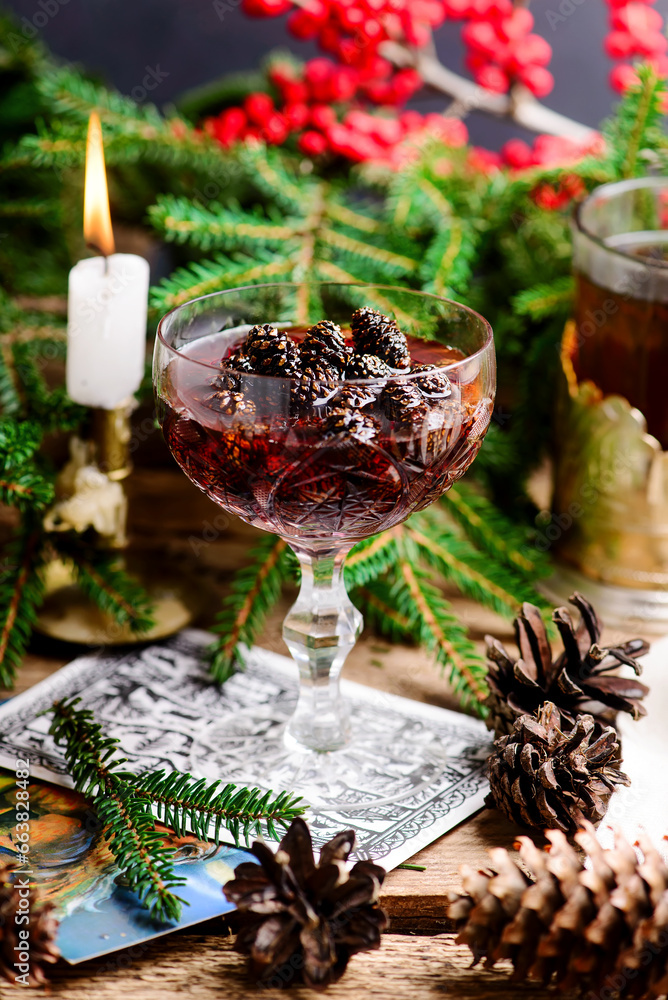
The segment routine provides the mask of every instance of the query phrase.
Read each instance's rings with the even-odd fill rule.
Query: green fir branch
[[[6,474],[0,478],[0,503],[15,507],[22,511],[42,510],[53,502],[55,490],[53,482],[45,478],[33,467],[26,467],[14,472],[11,478]]]
[[[549,317],[562,309],[566,319],[573,304],[574,286],[573,278],[569,275],[563,275],[548,283],[539,284],[524,290],[514,296],[511,302],[513,309],[518,315],[530,317],[534,320],[541,320]]]
[[[458,218],[444,218],[425,255],[420,272],[425,290],[448,296],[465,294],[471,281],[477,249],[477,240],[476,233],[472,226]]]
[[[42,542],[43,536],[40,523],[28,515],[17,537],[5,548],[0,575],[0,685],[6,688],[13,687],[16,673],[22,661],[44,594],[44,588],[41,573],[43,562]]]
[[[163,836],[155,827],[155,820],[143,797],[135,795],[132,775],[120,769],[126,759],[117,757],[118,740],[105,735],[89,710],[76,708],[80,698],[55,703],[52,710],[54,718],[50,731],[56,743],[63,746],[65,758],[76,789],[90,801],[104,827],[105,838],[132,891],[137,894],[142,904],[150,909],[152,916],[161,921],[178,921],[184,900],[172,891],[184,885],[187,879],[176,874],[174,868],[174,851],[165,845]]]
[[[259,283],[287,277],[294,267],[293,260],[275,256],[259,250],[254,253],[253,257],[237,254],[233,258],[220,254],[207,262],[197,262],[178,270],[158,286],[153,288],[150,301],[152,309],[160,313],[164,313],[189,300],[217,291],[242,285]]]
[[[279,839],[276,824],[287,827],[295,817],[304,813],[305,808],[298,804],[303,800],[289,792],[276,793],[241,787],[230,783],[222,787],[219,780],[210,785],[203,779],[194,779],[188,774],[157,772],[145,772],[133,781],[135,794],[150,803],[155,809],[158,817],[180,837],[190,831],[202,840],[212,840],[219,844],[222,828],[228,829],[238,846],[242,835],[247,844],[253,832],[261,836],[263,824],[272,838]]]
[[[352,549],[345,563],[344,571],[346,586],[350,588],[363,587],[384,574],[398,560],[398,551],[396,533],[391,530],[357,543]]]
[[[476,550],[466,539],[458,538],[442,524],[442,519],[429,513],[413,516],[407,530],[409,536],[418,546],[424,563],[432,567],[446,580],[454,584],[462,594],[510,619],[516,617],[520,605],[525,601],[547,607],[547,603],[541,597],[531,583],[507,567],[502,568],[490,561],[487,555]]]
[[[163,196],[149,210],[149,217],[155,228],[169,241],[194,245],[205,251],[216,248],[231,250],[243,247],[257,246],[276,249],[287,240],[294,239],[299,233],[299,220],[278,222],[269,219],[258,211],[246,212],[237,205],[224,206],[214,203],[204,207],[182,198]]]
[[[663,117],[662,100],[666,92],[666,81],[657,75],[655,70],[649,65],[637,66],[638,83],[626,91],[615,116],[604,125],[604,133],[607,143],[607,160],[614,177],[620,179],[631,178],[645,173],[647,168],[647,157],[659,150],[666,150],[666,138],[662,126]]]
[[[180,837],[190,833],[202,840],[220,844],[223,832],[229,831],[238,846],[242,834],[247,843],[252,833],[262,834],[263,828],[278,840],[277,825],[287,827],[294,818],[304,812],[300,797],[286,791],[278,793],[228,784],[222,787],[220,780],[209,784],[186,773],[158,771],[135,775],[121,767],[128,761],[122,757],[118,740],[105,734],[89,709],[78,708],[81,698],[56,702],[52,709],[53,721],[49,730],[56,742],[64,747],[65,758],[76,789],[90,801],[103,824],[105,837],[132,890],[157,920],[174,921],[180,919],[183,900],[171,891],[187,883],[186,879],[174,872],[175,849],[165,844],[163,834],[156,829],[156,817]]]
[[[352,601],[363,613],[365,624],[372,627],[381,635],[393,642],[415,643],[415,622],[397,610],[393,585],[391,581],[392,574],[388,573],[386,577],[372,579],[365,585],[354,588],[351,592]]]
[[[43,438],[43,432],[39,424],[31,419],[18,422],[14,419],[0,418],[0,466],[4,473],[21,466],[33,458],[40,446]]]
[[[262,628],[269,611],[278,600],[289,565],[286,557],[287,543],[272,535],[263,536],[250,553],[252,562],[237,572],[232,584],[232,592],[224,599],[223,606],[217,617],[213,630],[218,637],[211,648],[211,669],[213,676],[218,683],[226,681],[244,661],[244,647],[250,647]]]
[[[460,481],[446,493],[440,501],[447,512],[462,528],[470,540],[497,563],[509,567],[529,580],[549,574],[551,568],[545,556],[531,545],[531,532],[524,527],[517,525],[501,512],[497,506],[473,487]]]
[[[12,349],[14,365],[24,399],[28,417],[39,423],[45,433],[55,430],[75,430],[81,424],[86,412],[85,408],[71,401],[68,397],[64,386],[58,386],[52,390],[48,388],[44,375],[46,365],[62,347],[57,342],[47,338],[37,337],[33,339],[14,343]]]
[[[439,590],[431,581],[428,575],[418,565],[414,548],[406,546],[404,557],[397,571],[393,593],[394,600],[399,613],[412,622],[420,642],[434,654],[436,661],[447,674],[450,682],[464,707],[471,707],[480,714],[480,706],[486,695],[484,680],[486,669],[473,644],[466,636],[466,631]]]
[[[61,533],[55,532],[50,534],[50,543],[61,559],[70,564],[81,589],[101,611],[110,616],[119,627],[128,627],[133,634],[142,635],[154,626],[153,608],[150,596],[138,582],[121,567],[118,554],[97,548],[73,533]]]

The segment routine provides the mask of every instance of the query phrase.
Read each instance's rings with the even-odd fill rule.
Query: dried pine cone
[[[0,974],[13,985],[40,986],[48,982],[44,966],[55,963],[60,953],[56,943],[57,921],[53,914],[54,908],[53,903],[41,903],[37,891],[31,887],[27,897],[19,894],[25,891],[24,884],[28,882],[13,865],[4,866],[0,864]],[[29,923],[17,923],[16,918],[27,912],[30,917]],[[23,933],[28,930],[28,947],[23,950],[27,940]]]
[[[410,374],[422,373],[419,378],[411,378],[410,382],[418,388],[425,398],[437,400],[444,399],[450,396],[452,392],[452,387],[449,379],[446,373],[434,365],[428,364],[413,367]]]
[[[383,390],[381,397],[381,406],[388,419],[400,424],[409,424],[413,421],[424,418],[428,411],[419,389],[410,383],[389,382]]]
[[[291,388],[291,402],[298,410],[320,404],[328,399],[335,391],[335,387],[330,383],[339,381],[341,377],[340,371],[326,360],[311,360],[304,364]]]
[[[647,713],[641,701],[649,689],[637,680],[610,675],[610,671],[622,664],[629,665],[639,675],[642,669],[637,659],[648,651],[650,645],[643,639],[633,639],[611,648],[600,647],[601,624],[592,606],[577,591],[569,599],[581,612],[581,623],[576,629],[567,608],[556,608],[553,618],[561,634],[564,650],[554,661],[539,609],[526,602],[514,624],[520,659],[514,659],[499,641],[486,635],[488,663],[487,683],[490,691],[485,703],[489,710],[487,725],[498,736],[511,732],[516,719],[523,714],[535,712],[544,701],[552,701],[560,711],[564,725],[572,724],[577,713],[590,713],[601,723],[613,723],[618,710],[625,711],[637,718]]]
[[[387,377],[391,374],[391,370],[385,362],[373,354],[353,354],[348,360],[345,375],[347,379],[375,379]]]
[[[487,969],[503,958],[512,961],[516,983],[529,979],[555,984],[561,993],[576,990],[579,994],[597,998],[617,996],[622,1000],[650,1000],[668,994],[668,867],[645,836],[639,838],[643,861],[620,833],[616,834],[614,850],[603,850],[590,823],[583,823],[583,829],[574,836],[577,843],[589,856],[587,869],[561,832],[553,829],[545,834],[551,845],[549,853],[540,851],[527,836],[518,838],[520,858],[533,877],[529,879],[503,848],[490,850],[493,871],[478,871],[468,866],[462,868],[462,893],[449,893],[448,916],[461,927],[457,941],[470,947],[476,965],[482,958]]]
[[[249,358],[240,350],[232,353],[229,357],[222,360],[220,364],[222,370],[229,369],[242,373],[253,373],[253,367]]]
[[[237,906],[239,929],[234,950],[250,956],[249,971],[254,981],[265,986],[285,986],[298,981],[313,989],[324,989],[342,976],[352,955],[379,947],[381,932],[387,928],[387,918],[377,901],[385,870],[369,861],[357,862],[348,872],[345,863],[354,846],[355,834],[352,830],[339,833],[322,848],[318,864],[314,861],[311,837],[306,823],[300,818],[293,820],[275,855],[264,843],[256,841],[251,849],[260,863],[243,863],[235,869],[235,879],[225,885],[224,892],[228,900]]]
[[[208,403],[211,408],[225,415],[231,416],[235,415],[242,416],[254,416],[256,409],[255,404],[252,400],[248,399],[241,393],[223,389],[213,393],[208,399]]]
[[[341,435],[354,438],[359,441],[366,442],[372,441],[378,435],[378,425],[372,417],[355,408],[338,407],[331,410],[323,423],[322,432],[323,439],[327,439]]]
[[[299,353],[286,334],[267,324],[255,326],[248,332],[243,347],[243,352],[250,362],[254,373],[274,376],[291,377],[297,374]]]
[[[322,320],[308,330],[301,345],[301,356],[303,362],[326,362],[337,370],[336,378],[340,378],[345,370],[347,359],[346,344],[339,326],[328,320]]]
[[[409,371],[411,360],[405,335],[400,330],[394,320],[375,310],[365,307],[354,311],[351,321],[351,327],[355,352],[362,355],[369,354],[379,356],[390,368],[400,371]]]
[[[540,829],[557,828],[572,834],[585,819],[597,823],[605,816],[610,796],[616,785],[631,783],[620,769],[620,750],[616,732],[612,727],[603,728],[589,715],[578,716],[575,726],[564,734],[561,728],[560,712],[548,701],[535,716],[525,714],[516,721],[513,733],[497,740],[488,762],[490,789],[487,804],[496,807],[515,822]]]

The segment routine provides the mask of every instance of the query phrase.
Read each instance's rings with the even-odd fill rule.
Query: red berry
[[[445,0],[445,9],[448,17],[455,19],[460,19],[472,16],[474,6],[471,0]]]
[[[481,147],[472,147],[468,154],[467,161],[469,166],[474,170],[487,175],[494,173],[500,170],[502,165],[502,160],[499,154],[485,149]]]
[[[510,81],[506,73],[499,67],[490,64],[479,69],[474,75],[476,82],[482,87],[496,93],[504,93],[508,90]]]
[[[391,83],[379,82],[370,82],[365,85],[365,91],[369,99],[374,103],[380,105],[392,105],[396,102],[394,89]]]
[[[635,50],[638,55],[649,57],[659,55],[665,52],[668,47],[668,40],[665,35],[660,32],[651,31],[645,32],[637,32],[634,37],[635,45]]]
[[[541,66],[529,66],[519,70],[517,75],[520,82],[524,84],[531,93],[540,98],[544,97],[552,91],[554,84],[554,78],[550,71]]]
[[[382,157],[384,153],[383,147],[378,144],[369,136],[357,133],[343,125],[335,125],[328,132],[328,137],[331,148],[335,151],[354,161],[361,162]]]
[[[404,69],[396,73],[392,81],[392,85],[397,103],[403,103],[408,100],[418,91],[422,88],[423,82],[421,76],[416,70],[410,69]]]
[[[285,105],[282,110],[283,115],[287,124],[292,131],[298,131],[305,127],[309,120],[310,116],[310,112],[308,106],[304,103],[291,103]]]
[[[303,81],[295,81],[286,83],[280,88],[284,102],[292,104],[305,103],[309,97],[309,89]]]
[[[534,18],[529,9],[524,7],[516,7],[510,16],[502,18],[499,22],[498,30],[501,37],[511,41],[521,38],[530,33],[534,25]]]
[[[360,109],[353,109],[346,114],[344,121],[345,126],[354,131],[371,135],[375,127],[376,118],[367,112]]]
[[[512,0],[472,0],[471,5],[471,16],[482,19],[495,19],[512,15],[514,9]]]
[[[612,89],[619,93],[623,93],[632,87],[637,85],[639,81],[637,74],[633,66],[626,64],[620,64],[611,71],[609,78],[610,85]]]
[[[333,74],[335,70],[335,64],[328,59],[318,58],[308,62],[305,67],[305,79],[311,98],[316,101],[321,102],[329,102],[331,98],[331,82]]]
[[[613,13],[612,20],[613,27],[620,30],[627,30],[633,35],[639,31],[661,31],[663,27],[663,18],[659,12],[650,8],[644,3],[635,0],[618,9]]]
[[[293,9],[293,5],[291,0],[242,0],[242,9],[249,17],[270,17],[282,15]]]
[[[249,95],[244,102],[244,109],[249,119],[253,124],[264,125],[271,115],[275,113],[274,103],[271,97],[265,93],[257,92]]]
[[[257,126],[253,126],[248,128],[240,135],[240,139],[244,141],[260,142],[264,142],[264,136],[262,130]]]
[[[329,59],[320,57],[309,60],[304,67],[304,80],[309,86],[317,85],[328,82],[332,73],[335,64]]]
[[[275,113],[270,116],[262,128],[263,136],[264,140],[269,144],[280,145],[285,142],[288,136],[289,132],[287,124],[282,115]]]
[[[509,166],[516,169],[526,169],[534,164],[534,155],[532,149],[527,143],[520,139],[515,138],[508,141],[502,146],[500,153],[503,162]]]
[[[409,133],[422,127],[423,121],[422,115],[418,112],[413,110],[404,111],[400,116],[400,123],[405,131]]]
[[[464,147],[468,140],[468,131],[465,125],[460,119],[448,117],[437,113],[429,113],[424,117],[423,124],[425,131],[431,135],[439,138],[444,144],[454,148]]]
[[[630,57],[633,53],[635,49],[634,41],[631,35],[627,31],[617,30],[611,32],[606,38],[604,42],[604,48],[609,57],[615,59],[622,59]]]
[[[310,110],[310,120],[312,125],[323,131],[327,131],[337,121],[335,111],[328,105],[318,104],[312,106]]]
[[[348,61],[343,58],[343,51],[344,43],[349,42],[355,47],[355,43],[351,40],[342,38],[341,33],[337,28],[328,22],[321,30],[319,36],[319,46],[325,51],[337,56],[341,61]]]
[[[374,117],[371,133],[372,137],[382,144],[388,146],[392,146],[400,142],[402,135],[402,129],[399,121],[395,118],[388,118]]]
[[[522,67],[528,67],[529,65],[544,66],[550,62],[552,55],[552,48],[546,40],[537,34],[530,34],[513,43],[507,67],[511,73]]]
[[[307,11],[301,9],[291,14],[287,22],[288,29],[293,36],[301,40],[309,40],[315,38],[319,31],[321,24],[319,20],[312,17]]]
[[[428,44],[431,37],[431,32],[429,26],[416,20],[411,12],[406,11],[402,13],[400,18],[403,33],[406,41],[409,45],[420,48]]]
[[[496,31],[490,23],[482,21],[476,21],[466,25],[461,34],[462,40],[466,45],[487,57],[493,58],[496,54],[499,44],[499,39]]]
[[[353,98],[357,92],[359,84],[359,73],[351,67],[337,67],[332,73],[329,83],[330,99],[336,101],[347,101]]]
[[[327,149],[328,144],[326,138],[322,133],[311,130],[303,133],[298,140],[298,147],[301,152],[308,156],[321,156]]]
[[[339,18],[341,25],[347,30],[351,32],[357,31],[361,26],[365,19],[365,14],[360,8],[352,6],[341,11]]]
[[[226,148],[233,144],[240,136],[247,124],[247,116],[241,108],[231,108],[222,112],[217,118],[209,119],[205,122],[205,129],[217,139]]]

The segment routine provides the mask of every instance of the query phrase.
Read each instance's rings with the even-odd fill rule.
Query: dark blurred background
[[[78,62],[127,94],[140,94],[148,74],[153,86],[145,97],[164,107],[188,89],[205,84],[229,72],[256,68],[264,55],[274,48],[288,48],[304,59],[316,54],[315,46],[292,39],[285,29],[285,17],[265,20],[248,19],[235,0],[163,0],[40,0],[5,0],[4,5],[20,17],[40,26],[41,36],[56,55]],[[557,83],[545,103],[554,109],[593,126],[598,125],[616,99],[607,82],[612,64],[601,47],[607,30],[608,5],[602,0],[534,0],[532,7],[536,23],[535,30],[548,40],[555,50],[551,68]],[[484,115],[473,115],[468,119],[473,142],[495,147],[520,130],[505,123],[492,121]],[[462,71],[462,52],[459,40],[460,23],[445,24],[436,34],[440,58],[451,68]],[[413,102],[420,108],[440,111],[446,102],[440,97]],[[655,7],[665,16],[668,12],[668,0],[657,0]]]

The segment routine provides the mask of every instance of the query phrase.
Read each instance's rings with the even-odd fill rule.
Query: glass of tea
[[[665,389],[668,369],[668,179],[650,177],[599,186],[578,208],[574,224],[574,267],[576,282],[575,316],[577,332],[573,361],[578,381],[591,380],[606,395],[620,395],[644,415],[649,433],[658,439],[663,449],[668,449],[668,394]]]
[[[160,321],[155,349],[154,382],[158,415],[167,444],[184,473],[217,504],[252,525],[281,536],[293,550],[301,567],[301,591],[284,624],[284,639],[298,667],[300,684],[296,710],[285,728],[284,746],[296,752],[339,750],[350,741],[348,714],[339,693],[340,670],[362,627],[362,618],[347,595],[342,573],[346,556],[353,544],[390,528],[435,501],[466,471],[479,450],[490,421],[495,390],[495,358],[492,331],[485,319],[466,307],[438,296],[382,286],[327,283],[278,283],[227,290],[182,304]]]

